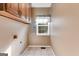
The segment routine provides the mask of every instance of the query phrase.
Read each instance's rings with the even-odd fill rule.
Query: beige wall
[[[79,4],[55,4],[54,7],[52,5],[52,17],[51,32],[51,40],[53,49],[56,55],[62,55],[66,56],[71,55],[79,55]]]
[[[29,45],[50,45],[50,36],[38,36],[37,37],[36,32],[32,32],[32,29],[30,25],[29,34]],[[49,15],[49,8],[32,8],[32,21],[35,20],[35,16],[38,15]]]
[[[50,12],[50,8],[32,8],[32,16],[39,15],[50,15],[49,10]]]
[[[29,43],[31,45],[35,45],[40,46],[43,45],[41,46],[46,46],[50,45],[50,37],[48,36],[38,36],[34,33],[33,32],[30,36]]]
[[[11,51],[12,55],[17,55],[21,52],[22,52],[24,48],[25,48],[28,43],[27,41],[27,37],[28,25],[26,24],[21,23],[16,21],[14,21],[8,18],[0,16],[0,52],[6,51],[6,50],[10,45],[11,47]],[[14,40],[13,37],[15,34],[16,36],[17,34],[18,38]],[[22,41],[22,43],[19,42]]]

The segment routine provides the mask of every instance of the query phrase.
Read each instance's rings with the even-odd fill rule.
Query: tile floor
[[[51,47],[46,47],[46,49],[42,49],[39,47],[29,47],[20,55],[23,56],[54,56],[54,53]]]

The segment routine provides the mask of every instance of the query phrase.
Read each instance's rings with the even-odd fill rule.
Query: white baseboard
[[[52,47],[49,45],[30,45],[27,47]]]

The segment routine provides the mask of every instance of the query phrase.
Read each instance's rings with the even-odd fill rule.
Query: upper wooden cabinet
[[[26,4],[22,3],[19,3],[19,9],[22,13],[23,14],[21,15],[26,17],[24,18],[31,17],[31,4],[24,3]]]
[[[0,11],[2,11],[6,9],[5,6],[5,4],[1,3],[0,4]]]
[[[18,3],[9,3],[7,4],[6,5],[6,11],[14,15],[19,17],[19,7]]]
[[[27,16],[30,17],[31,17],[31,4],[27,4],[26,8],[27,10]]]
[[[0,15],[1,15],[14,19],[18,21],[22,21],[23,22],[28,23],[27,20],[28,17],[30,20],[31,16],[31,4],[27,3],[0,3]],[[4,12],[3,13],[3,11],[4,11]]]

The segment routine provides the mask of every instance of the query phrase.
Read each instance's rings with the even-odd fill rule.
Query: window
[[[37,16],[36,19],[36,34],[39,35],[49,35],[49,28],[50,20],[50,16]]]

